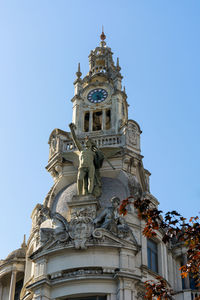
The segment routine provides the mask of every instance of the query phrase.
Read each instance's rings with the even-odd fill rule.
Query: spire
[[[80,63],[78,63],[78,71],[76,73],[78,79],[80,79],[80,78],[82,74],[80,70]]]
[[[102,48],[103,47],[106,45],[105,38],[106,40],[106,35],[104,33],[104,28],[102,24],[102,32],[100,36],[101,40],[100,44]]]
[[[23,243],[21,244],[21,248],[26,248],[26,235],[24,233]]]
[[[117,67],[116,65],[117,69],[118,73],[121,69],[121,67],[119,65],[119,57],[117,57]]]

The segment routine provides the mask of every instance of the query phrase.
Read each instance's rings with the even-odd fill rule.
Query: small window
[[[99,112],[94,112],[93,115],[93,131],[97,131],[102,129],[102,111],[97,111]]]
[[[147,248],[148,264],[148,268],[157,273],[158,273],[158,250],[157,243],[149,239],[147,241]]]
[[[87,132],[89,131],[89,119],[90,115],[89,112],[87,112],[85,113],[84,124],[84,131]]]

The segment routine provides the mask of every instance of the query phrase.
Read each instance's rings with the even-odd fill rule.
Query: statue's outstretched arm
[[[75,124],[71,123],[70,122],[69,127],[71,131],[73,141],[75,145],[79,151],[83,151],[81,150],[83,149],[81,143],[79,142],[75,133],[75,130],[74,129],[76,128]]]

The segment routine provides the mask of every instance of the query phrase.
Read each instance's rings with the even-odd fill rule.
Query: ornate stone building
[[[106,45],[104,32],[102,32],[100,46],[95,48],[89,55],[89,72],[83,79],[79,65],[75,82],[75,93],[72,99],[73,109],[72,123],[68,132],[56,128],[50,135],[49,144],[50,149],[47,170],[53,176],[54,184],[44,200],[43,204],[37,204],[32,213],[32,228],[27,243],[23,242],[21,248],[12,252],[6,259],[0,261],[0,300],[87,300],[139,300],[144,299],[144,281],[153,279],[159,274],[163,276],[176,293],[174,299],[178,300],[193,299],[198,292],[191,289],[189,279],[182,280],[179,273],[179,268],[185,261],[185,249],[175,244],[166,245],[162,243],[162,230],[155,239],[149,240],[141,234],[145,224],[138,217],[132,206],[128,208],[128,215],[124,218],[118,214],[119,201],[132,195],[136,198],[145,194],[151,201],[153,206],[157,206],[159,201],[150,193],[149,182],[150,172],[143,167],[140,145],[141,127],[133,120],[128,119],[128,107],[126,91],[122,89],[122,77],[118,58],[116,65],[113,60],[111,49]]]

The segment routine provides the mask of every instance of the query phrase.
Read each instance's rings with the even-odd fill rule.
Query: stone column
[[[89,120],[89,131],[91,132],[93,128],[93,111],[90,111]]]
[[[0,300],[2,300],[3,292],[3,286],[0,282]]]
[[[106,111],[104,108],[102,111],[102,130],[106,130]]]
[[[184,281],[185,289],[190,289],[190,287],[189,274],[187,277],[183,279]],[[187,263],[187,254],[183,254],[183,264],[186,265]]]
[[[14,300],[15,293],[16,281],[17,270],[13,270],[11,276],[10,288],[9,293],[9,300]]]
[[[117,133],[118,131],[120,117],[119,110],[119,101],[118,97],[115,101],[115,115],[116,113],[115,118],[116,118],[115,121],[115,129]]]

